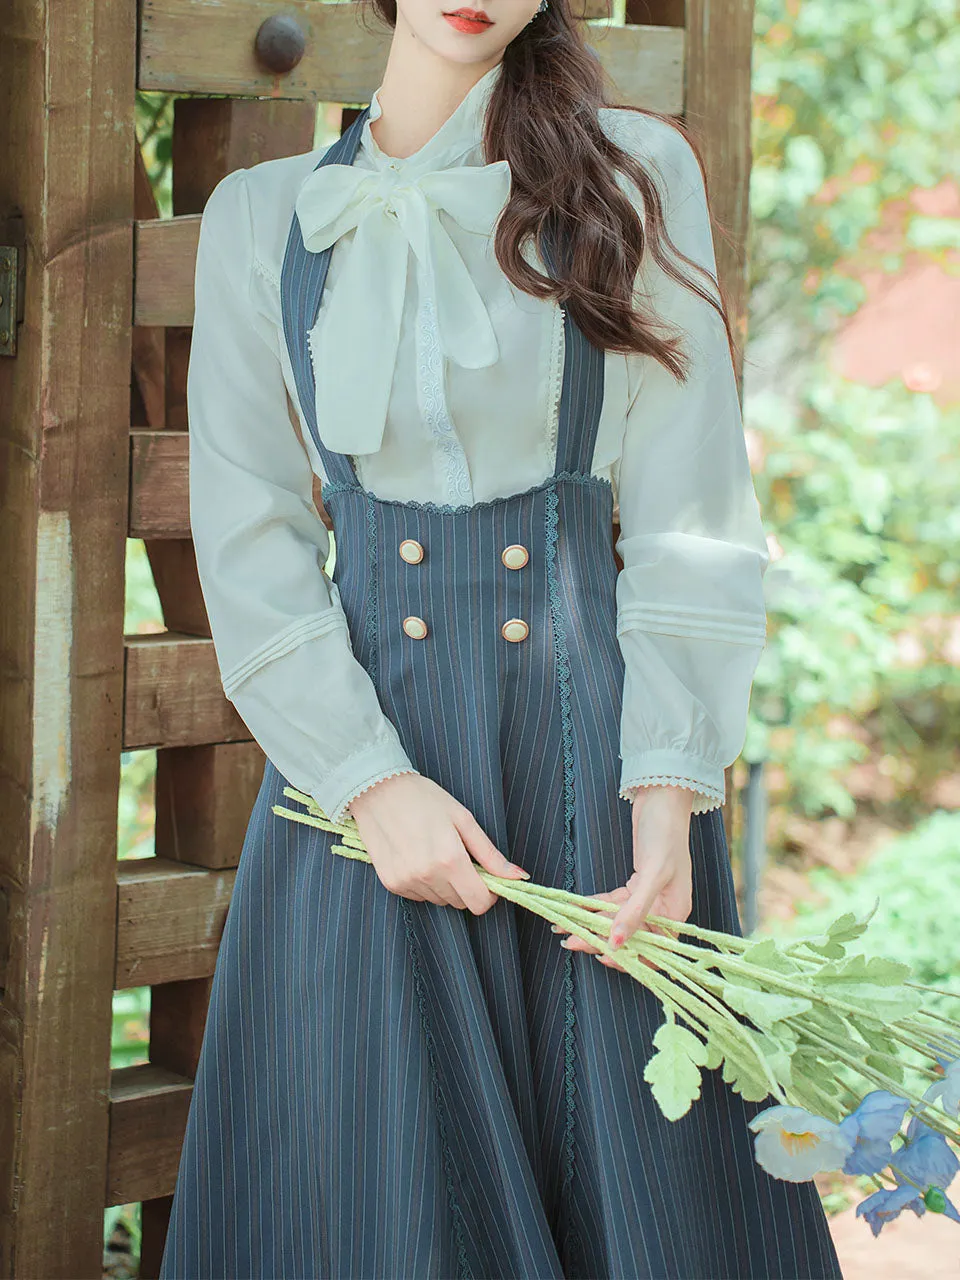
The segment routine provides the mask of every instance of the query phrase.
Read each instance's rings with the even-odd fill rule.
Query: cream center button
[[[529,633],[529,628],[527,623],[523,619],[517,618],[513,618],[505,621],[501,628],[501,634],[507,640],[513,642],[519,642],[526,638]]]
[[[404,539],[399,545],[399,552],[401,557],[408,563],[419,563],[424,558],[424,550],[422,544],[413,539]]]
[[[528,562],[529,556],[527,548],[521,544],[512,544],[503,549],[501,555],[501,559],[504,565],[511,569],[518,569],[523,567]]]
[[[408,616],[403,621],[402,625],[406,634],[412,638],[419,639],[423,639],[427,634],[427,625],[423,619],[417,616]]]

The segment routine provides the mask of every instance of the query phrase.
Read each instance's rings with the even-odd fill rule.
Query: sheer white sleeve
[[[374,684],[354,653],[337,587],[324,571],[330,538],[312,500],[312,467],[289,417],[276,328],[251,301],[253,233],[244,169],[224,177],[208,199],[201,222],[195,281],[195,316],[187,380],[190,516],[199,574],[224,691],[261,747],[291,784],[313,796],[335,822],[342,819],[353,796],[384,777],[416,770],[382,708]]]
[[[621,734],[621,796],[633,800],[640,786],[671,785],[694,790],[693,813],[707,812],[724,802],[724,771],[742,750],[751,684],[765,642],[766,618],[762,580],[769,558],[745,444],[735,374],[724,326],[717,311],[648,259],[637,280],[648,307],[682,335],[692,363],[687,382],[679,382],[655,359],[630,356],[638,386],[630,399],[618,476],[620,535],[616,546],[624,564],[617,581],[617,630],[625,665]],[[663,121],[638,120],[653,146],[668,233],[681,251],[716,275],[712,233],[702,176],[695,153],[679,130]]]

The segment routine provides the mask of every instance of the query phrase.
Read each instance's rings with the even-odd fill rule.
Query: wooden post
[[[115,951],[117,816],[123,697],[124,532],[127,521],[133,247],[135,6],[107,0],[5,0],[0,15],[0,220],[21,220],[26,242],[25,313],[15,358],[0,358],[0,438],[2,445],[0,664],[0,898],[8,926],[0,957],[0,1276],[52,1279],[100,1276],[102,1267]]]
[[[627,0],[627,22],[685,28],[684,121],[690,125],[706,161],[708,196],[718,231],[714,238],[719,280],[737,343],[734,363],[742,399],[742,358],[747,328],[747,239],[749,227],[749,184],[752,154],[751,67],[755,0]],[[723,814],[728,846],[734,848],[736,818],[732,766],[726,770],[726,798]]]

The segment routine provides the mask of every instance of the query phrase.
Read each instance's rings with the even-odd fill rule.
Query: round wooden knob
[[[264,20],[259,27],[255,42],[255,53],[258,60],[264,67],[275,74],[288,74],[301,60],[305,51],[306,39],[304,30],[296,19],[288,15],[274,14]]]

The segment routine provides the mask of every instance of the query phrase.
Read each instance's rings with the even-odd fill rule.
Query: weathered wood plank
[[[752,120],[751,71],[754,0],[687,0],[687,91],[684,118],[694,127],[705,157],[708,199],[719,231],[714,238],[719,280],[737,343],[734,354],[734,364],[742,394],[742,360],[747,328],[747,242],[749,223],[749,188],[752,157]],[[726,769],[726,796],[723,815],[728,845],[734,847],[735,835],[733,768]]]
[[[234,867],[215,871],[155,857],[144,859],[127,859],[117,862],[117,940],[115,988],[122,989],[208,977],[212,974],[236,873]]]
[[[599,58],[611,83],[609,100],[612,105],[640,106],[678,115],[683,109],[683,89],[685,38],[683,30],[667,27],[630,25],[591,28],[588,40]]]
[[[137,221],[135,225],[134,250],[136,260],[135,273],[133,323],[139,326],[193,325],[193,298],[194,278],[201,217],[198,213],[165,219]]]
[[[97,1185],[97,1195],[108,1206],[137,1202],[171,1194],[174,1186],[193,1085],[192,1079],[153,1063],[113,1070],[109,1087],[109,1156],[105,1181]],[[102,1272],[79,1272],[75,1275],[94,1275]],[[102,1233],[102,1209],[100,1219]]]
[[[257,65],[253,46],[260,23],[277,10],[273,0],[222,0],[214,5],[196,0],[143,0],[138,87],[178,93],[215,93],[243,97],[264,96],[356,104],[366,103],[382,79],[391,33],[367,31],[358,22],[354,5],[317,3],[313,0],[290,0],[283,12],[298,18],[306,34],[307,49],[300,63],[286,76],[276,76]],[[625,28],[591,26],[586,37],[613,76],[625,103],[679,112],[682,99],[682,32],[662,27]],[[607,14],[605,0],[598,16]]]
[[[143,414],[132,419],[132,425],[160,428],[166,424],[165,365],[165,330],[161,327],[145,327],[135,326],[132,335],[132,361],[135,384]],[[156,219],[159,215],[156,199],[145,166],[141,149],[138,145],[135,150],[134,199],[135,217],[139,220]]]
[[[223,693],[212,640],[169,632],[125,637],[126,660],[123,705],[123,750],[151,747],[189,746],[249,740],[251,736],[235,709]]]
[[[130,492],[128,536],[147,539],[190,537],[188,476],[188,433],[180,431],[159,431],[137,428],[130,432]]]
[[[252,741],[159,751],[157,760],[155,852],[158,856],[197,866],[223,868],[237,866],[247,825],[263,776],[266,758],[259,745]]]
[[[704,151],[707,168],[707,188],[713,216],[721,231],[715,238],[720,283],[725,293],[733,325],[742,345],[746,334],[746,266],[749,217],[749,184],[752,159],[751,127],[752,119],[751,73],[754,0],[687,0],[687,93],[683,118],[693,127]],[[739,351],[737,363],[738,377],[742,371]]]
[[[0,575],[4,598],[0,616],[0,890],[8,905],[9,932],[0,1039],[0,1096],[5,1140],[0,1141],[0,1275],[57,1278],[101,1274],[114,950],[116,832],[122,702],[124,573],[130,399],[132,246],[136,8],[108,0],[8,0],[0,6],[0,213],[21,212],[26,232],[25,309],[16,358],[0,360],[0,473]]]

